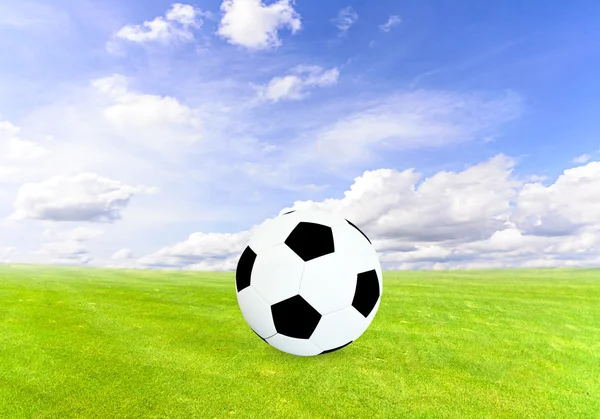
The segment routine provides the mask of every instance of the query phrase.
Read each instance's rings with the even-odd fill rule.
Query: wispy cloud
[[[322,129],[316,136],[316,150],[318,155],[338,163],[354,162],[369,158],[376,149],[412,149],[424,147],[440,147],[450,144],[469,141],[481,137],[485,137],[499,125],[518,116],[521,111],[521,99],[518,94],[511,92],[499,97],[489,97],[443,92],[420,91],[412,93],[403,93],[390,96],[341,119]]]
[[[340,10],[336,18],[331,21],[336,25],[339,30],[343,32],[347,32],[358,20],[359,16],[350,5]]]
[[[262,101],[269,101],[274,103],[283,100],[299,100],[308,96],[310,90],[319,87],[328,87],[336,84],[340,73],[337,68],[326,70],[319,66],[298,66],[292,69],[288,75],[272,78],[268,84],[258,87],[258,98]]]
[[[584,164],[588,162],[592,159],[592,156],[588,154],[583,154],[577,157],[572,160],[573,163],[582,164]]]
[[[395,15],[391,15],[388,19],[386,23],[379,25],[380,30],[384,32],[390,32],[393,26],[395,26],[401,23],[402,21],[400,17],[400,16]]]

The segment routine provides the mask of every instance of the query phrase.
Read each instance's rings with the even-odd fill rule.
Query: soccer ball
[[[346,219],[321,211],[290,211],[266,222],[252,236],[237,265],[236,276],[237,299],[243,316],[252,330],[267,343],[280,350],[294,355],[309,356],[332,352],[350,344],[360,336],[370,325],[379,307],[382,289],[382,273],[378,257],[369,239],[356,226]]]

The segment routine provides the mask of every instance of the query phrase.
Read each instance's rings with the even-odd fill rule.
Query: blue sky
[[[395,269],[475,267],[588,265],[598,263],[599,197],[600,188],[599,131],[600,5],[595,2],[560,3],[508,1],[490,5],[474,1],[375,2],[230,0],[177,3],[161,1],[102,2],[86,1],[21,2],[8,0],[0,5],[0,174],[0,257],[11,261],[205,269],[232,269],[253,227],[286,208],[322,208],[354,219],[373,239],[385,267]]]

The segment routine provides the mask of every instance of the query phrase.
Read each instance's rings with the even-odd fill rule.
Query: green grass
[[[316,357],[297,357],[283,353],[262,342],[246,325],[237,307],[232,274],[16,266],[0,268],[0,418],[403,418],[600,418],[600,270],[574,269],[420,272],[385,272],[384,297],[377,317],[362,337],[341,351]]]

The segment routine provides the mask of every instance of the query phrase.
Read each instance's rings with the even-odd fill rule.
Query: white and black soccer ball
[[[236,277],[237,299],[244,318],[252,330],[265,341],[277,349],[294,355],[309,356],[335,351],[355,341],[370,325],[379,307],[382,290],[382,274],[379,259],[369,239],[355,225],[343,218],[321,211],[292,211],[268,221],[259,228],[251,238],[237,265]]]

